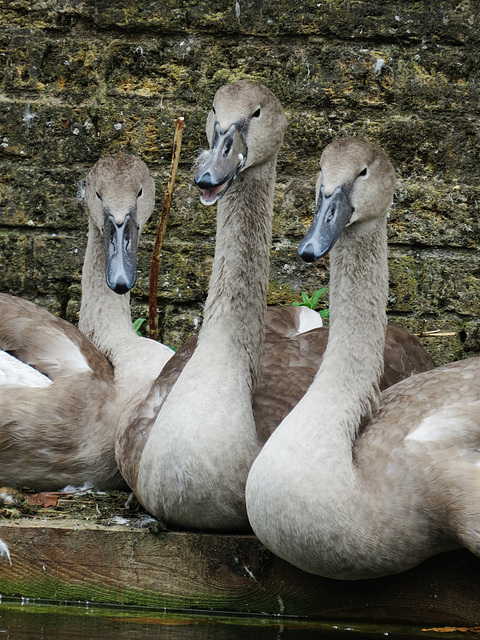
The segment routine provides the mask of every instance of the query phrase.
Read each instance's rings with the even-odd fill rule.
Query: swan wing
[[[90,371],[95,367],[109,368],[104,357],[76,327],[31,302],[5,294],[0,294],[0,349],[16,357],[20,362],[33,368],[53,380],[58,376],[66,376]]]

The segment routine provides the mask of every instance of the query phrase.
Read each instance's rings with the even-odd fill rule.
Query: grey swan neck
[[[171,524],[189,528],[226,531],[248,529],[245,501],[245,484],[249,469],[260,449],[252,409],[252,392],[256,384],[264,335],[273,211],[273,199],[276,157],[263,164],[240,173],[218,204],[216,248],[203,322],[196,349],[165,401],[153,426],[141,456],[135,493],[146,509]]]
[[[130,305],[130,292],[120,295],[112,291],[106,283],[104,268],[98,266],[105,263],[103,238],[96,225],[89,219],[88,239],[82,276],[82,296],[79,323],[79,328],[107,358],[113,366],[115,385],[121,401],[126,406],[133,400],[136,406],[142,401],[171,353],[166,347],[147,338],[140,338],[133,329]]]
[[[379,383],[383,371],[384,361],[383,355],[387,323],[386,308],[388,291],[387,242],[385,215],[345,229],[331,252],[330,269],[330,311],[331,317],[329,338],[322,365],[306,394],[287,419],[297,421],[296,431],[300,436],[304,429],[308,435],[304,443],[311,447],[310,434],[314,429],[321,454],[321,473],[323,478],[333,477],[334,481],[326,484],[324,495],[326,503],[331,498],[326,495],[330,490],[334,496],[340,486],[352,492],[356,481],[355,472],[352,463],[352,452],[362,420],[368,420],[377,409],[380,396]],[[311,401],[323,409],[318,416],[305,417],[304,411],[310,412]],[[375,287],[367,287],[374,281]]]
[[[329,577],[338,577],[338,557],[351,555],[353,567],[357,559],[354,542],[368,546],[374,539],[372,531],[381,527],[381,506],[367,496],[353,459],[353,448],[363,419],[368,419],[377,408],[379,399],[378,385],[383,369],[383,355],[386,325],[386,308],[388,289],[386,214],[377,220],[369,219],[345,229],[330,254],[330,303],[331,319],[329,339],[323,362],[307,393],[271,436],[253,465],[247,483],[247,504],[252,526],[269,549],[300,568]],[[350,567],[343,577],[351,577],[354,570]],[[357,526],[359,535],[348,533]],[[285,468],[293,470],[285,475]],[[362,530],[365,521],[368,529]]]
[[[118,365],[119,349],[119,336],[136,337],[131,322],[130,301],[130,292],[120,296],[109,288],[106,282],[104,269],[97,267],[105,262],[103,237],[94,223],[89,219],[88,238],[82,275],[82,294],[79,323],[80,330],[92,340],[96,347],[105,354],[114,367]]]
[[[361,420],[370,418],[377,408],[380,395],[379,382],[383,372],[384,360],[383,355],[387,322],[386,310],[388,290],[386,214],[380,218],[367,220],[345,229],[331,252],[330,269],[330,311],[331,315],[329,339],[322,364],[308,392],[317,397],[320,406],[324,404],[335,412],[335,417],[327,421],[322,417],[322,433],[343,428],[345,446],[352,447],[356,439]],[[370,288],[369,283],[376,283]]]
[[[220,339],[245,368],[244,372],[252,390],[256,385],[265,330],[265,319],[269,272],[269,256],[272,232],[273,198],[276,158],[267,163],[250,169],[248,173],[240,174],[217,206],[217,220],[216,248],[204,314],[204,318],[197,349],[201,351],[205,344],[213,344],[216,339]]]

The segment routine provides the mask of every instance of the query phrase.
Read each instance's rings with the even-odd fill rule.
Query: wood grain
[[[0,536],[7,544],[11,553],[12,567],[5,561],[0,564],[0,593],[4,596],[20,596],[58,601],[83,601],[177,609],[196,609],[274,615],[290,615],[339,620],[364,621],[387,621],[400,623],[470,626],[480,624],[480,560],[466,551],[450,552],[431,559],[419,567],[399,575],[368,581],[342,582],[313,576],[296,569],[269,553],[255,537],[181,532],[152,533],[148,531],[120,526],[86,525],[77,521],[22,521],[0,524]]]

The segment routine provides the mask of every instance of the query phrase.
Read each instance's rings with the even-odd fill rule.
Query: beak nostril
[[[226,157],[230,154],[232,147],[232,141],[230,140],[228,140],[225,145],[223,152],[223,156]]]

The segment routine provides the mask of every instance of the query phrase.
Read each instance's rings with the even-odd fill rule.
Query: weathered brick
[[[455,337],[423,339],[439,363],[480,352],[474,322],[480,311],[480,271],[476,252],[479,246],[480,110],[478,58],[480,51],[480,18],[475,2],[449,3],[366,0],[299,1],[243,0],[228,3],[218,0],[167,0],[163,2],[78,0],[0,0],[0,289],[21,294],[75,321],[79,306],[81,265],[86,238],[86,217],[78,195],[80,182],[99,156],[122,150],[137,154],[149,164],[157,186],[156,214],[145,230],[139,258],[139,279],[133,293],[132,314],[146,313],[150,254],[169,170],[174,118],[183,115],[186,123],[181,160],[159,275],[160,330],[164,339],[177,347],[198,325],[207,288],[215,239],[215,209],[202,206],[192,182],[192,162],[206,143],[203,125],[216,89],[222,84],[247,76],[263,82],[276,93],[287,111],[289,126],[279,155],[268,302],[288,303],[328,283],[328,258],[309,266],[297,259],[296,246],[313,216],[315,176],[322,148],[337,136],[364,135],[381,144],[392,159],[398,178],[395,200],[389,217],[390,267],[390,317],[417,332],[422,325],[457,332]]]
[[[86,234],[80,234],[76,237],[53,233],[49,235],[34,236],[32,251],[33,267],[31,271],[31,281],[29,285],[36,293],[45,294],[50,294],[54,292],[60,297],[64,296],[67,289],[72,282],[80,282],[83,258],[86,242]]]
[[[28,243],[27,238],[11,233],[0,231],[0,290],[14,294],[23,292],[25,283]]]

